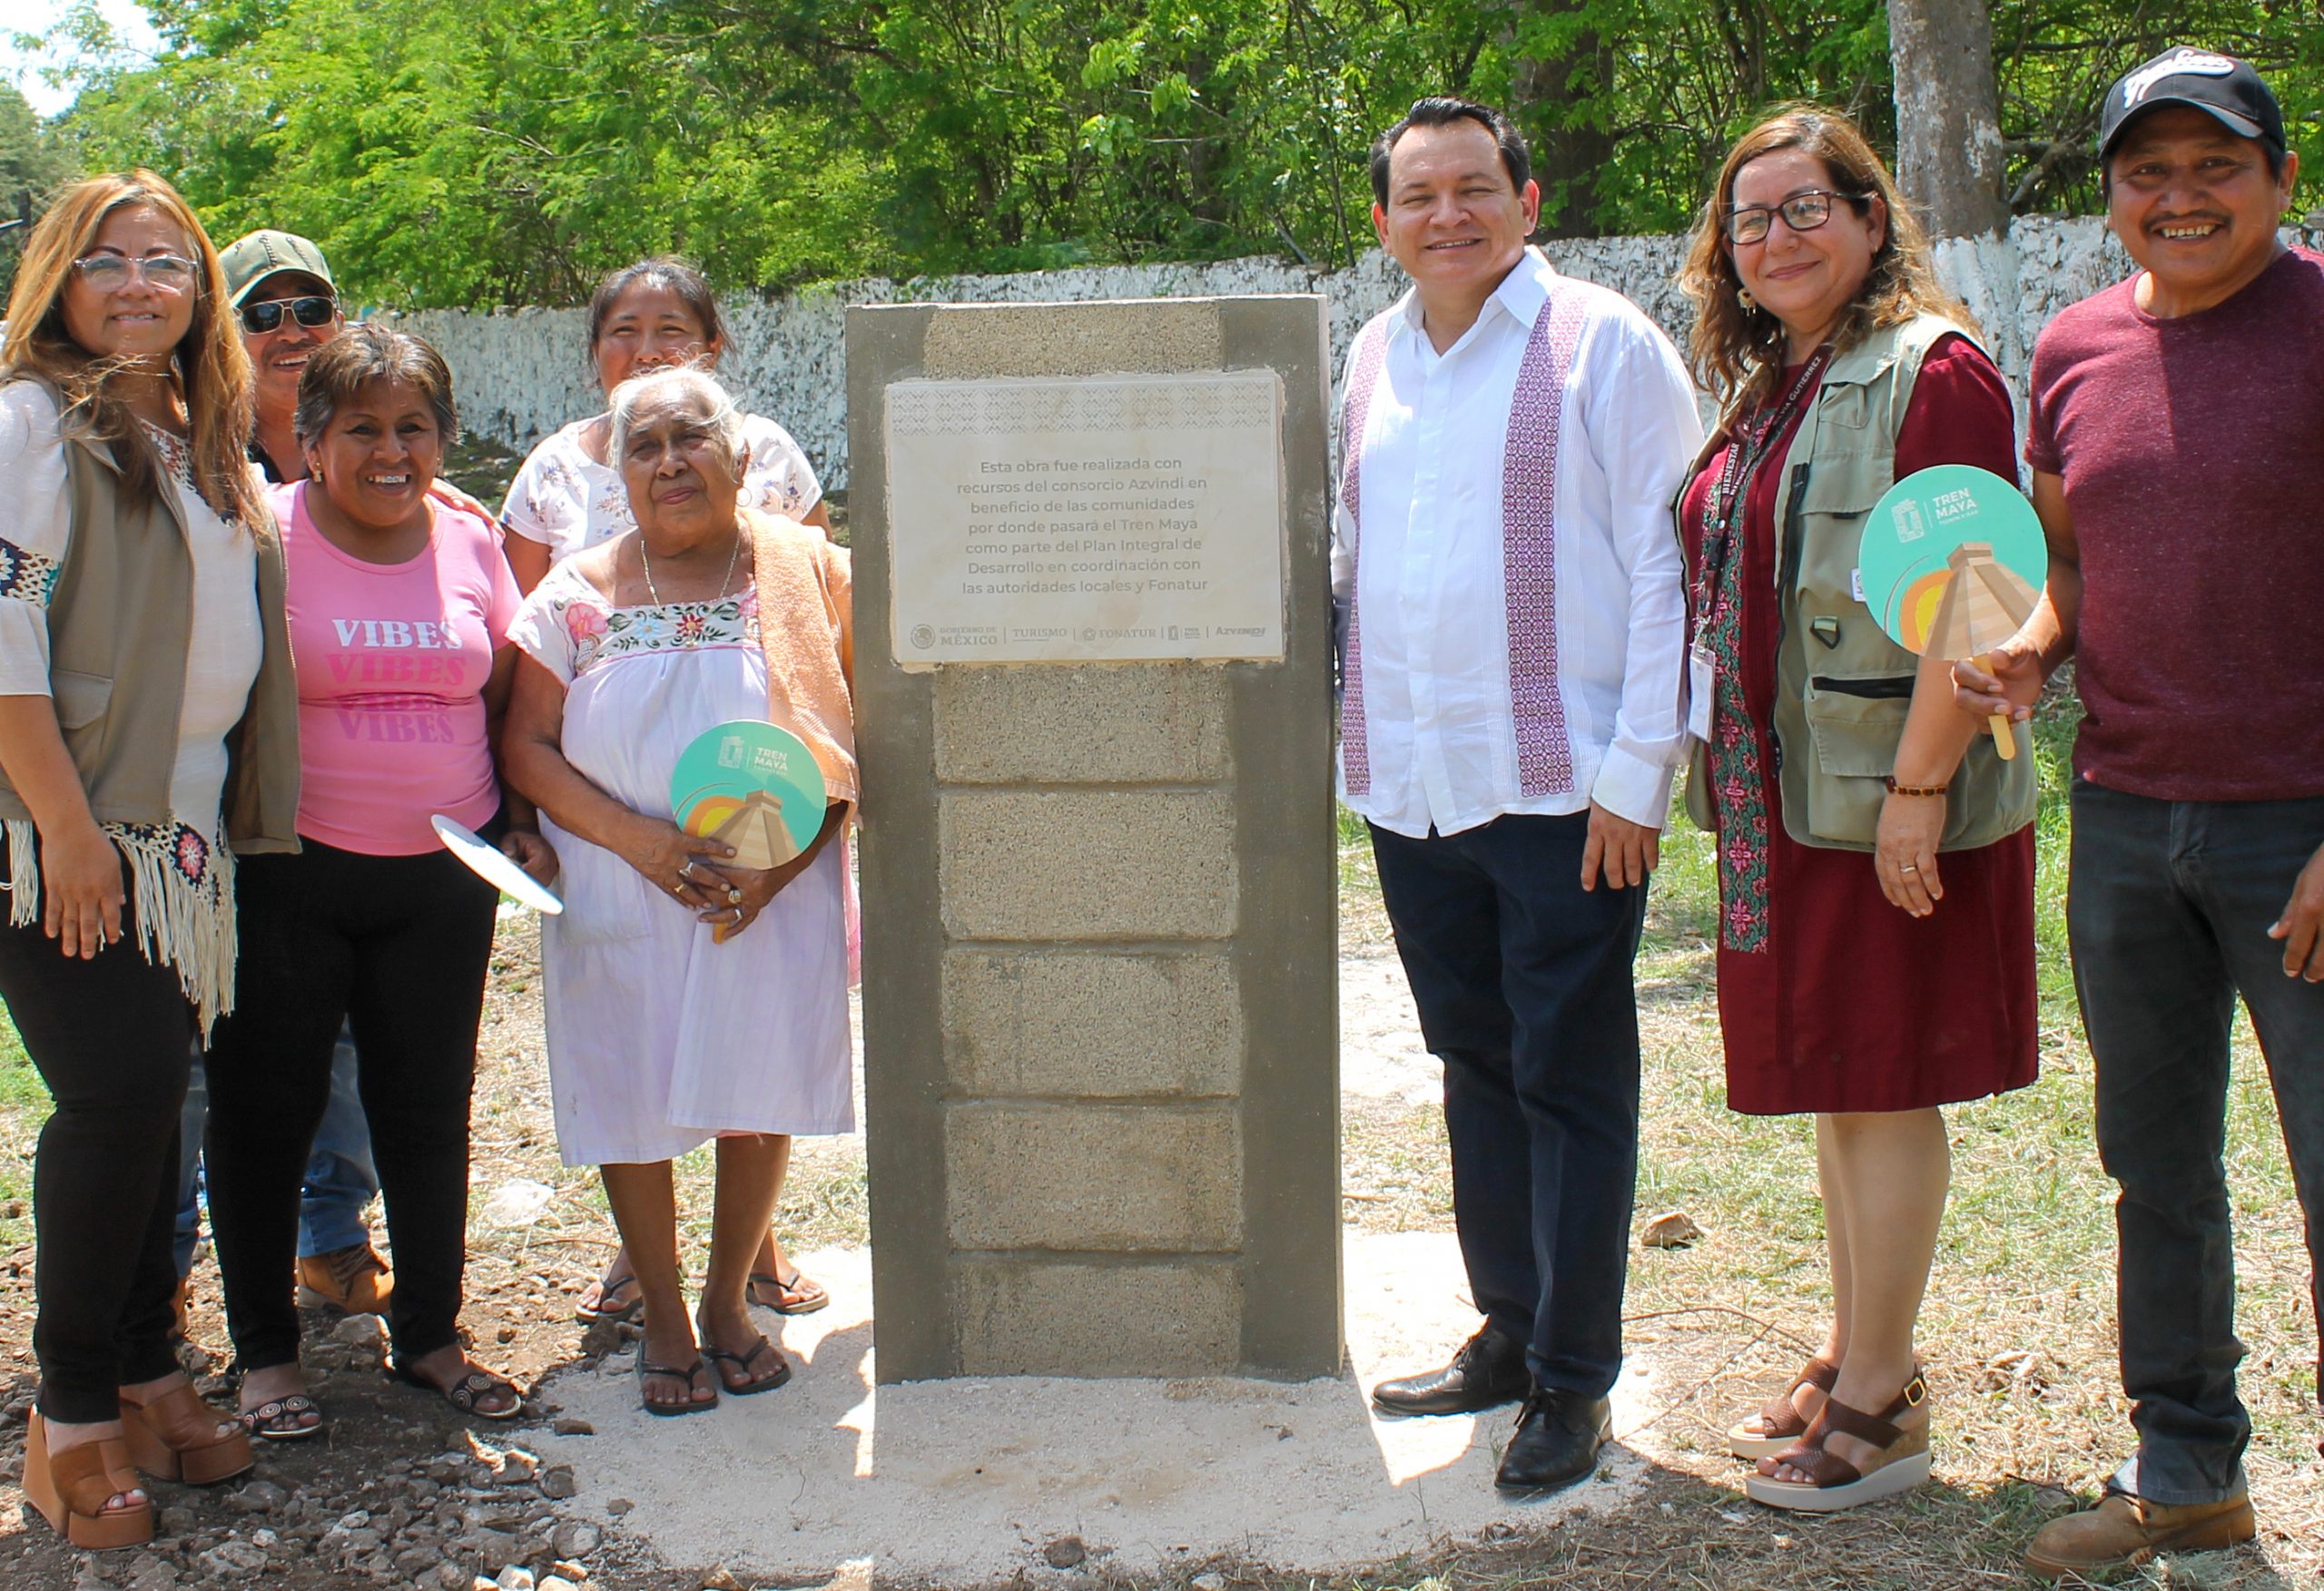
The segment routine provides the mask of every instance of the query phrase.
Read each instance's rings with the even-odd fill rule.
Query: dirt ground
[[[1640,968],[1649,1064],[1640,1219],[1683,1209],[1703,1232],[1689,1247],[1637,1252],[1628,1294],[1631,1352],[1654,1367],[1652,1405],[1623,1433],[1653,1456],[1629,1502],[1610,1513],[1541,1513],[1355,1576],[1295,1576],[1226,1557],[1132,1581],[1093,1561],[1019,1572],[1017,1586],[1516,1587],[1958,1587],[2026,1584],[2014,1555],[2043,1518],[2090,1498],[2130,1436],[2112,1360],[2111,1196],[2087,1143],[2088,1063],[2069,1021],[2046,1036],[2043,1087],[1955,1114],[1956,1194],[1927,1314],[1925,1348],[1937,1403],[1938,1480],[1908,1498],[1825,1520],[1773,1514],[1746,1502],[1718,1434],[1799,1360],[1823,1297],[1811,1161],[1800,1124],[1738,1119],[1723,1110],[1707,948],[1676,862]],[[333,1423],[320,1441],[267,1449],[253,1481],[208,1492],[159,1486],[163,1537],[148,1551],[95,1556],[68,1552],[15,1492],[33,1378],[31,1226],[19,1199],[0,1213],[0,1587],[155,1590],[248,1582],[304,1591],[373,1586],[469,1591],[479,1570],[505,1587],[562,1591],[549,1577],[625,1591],[682,1591],[769,1583],[647,1547],[622,1525],[627,1499],[593,1500],[581,1452],[597,1437],[559,1407],[554,1380],[514,1427],[464,1422],[438,1399],[381,1380],[375,1323],[310,1315],[306,1360]],[[508,916],[494,963],[476,1113],[468,1327],[479,1357],[529,1384],[620,1351],[621,1330],[576,1326],[571,1306],[615,1242],[593,1174],[558,1166],[544,1082],[535,925]],[[2263,1537],[2253,1548],[2148,1566],[2128,1583],[2275,1591],[2324,1585],[2324,1496],[2305,1257],[2264,1085],[2248,1052],[2240,1057],[2234,1150],[2248,1396],[2259,1428],[2250,1462]],[[1365,1233],[1451,1231],[1441,1120],[1373,898],[1352,888],[1344,926],[1346,1073],[1344,1183],[1350,1226]],[[778,1227],[800,1252],[866,1242],[861,1137],[802,1142]],[[213,1353],[226,1341],[212,1263],[199,1267],[192,1341]],[[0,1159],[28,1166],[36,1111],[0,1108]],[[694,1263],[705,1235],[707,1163],[681,1164]],[[204,1390],[230,1400],[218,1360],[206,1355]]]

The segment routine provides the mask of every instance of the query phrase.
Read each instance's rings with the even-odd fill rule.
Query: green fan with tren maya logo
[[[1889,637],[1914,653],[1975,662],[2014,635],[2030,614],[2047,574],[2047,547],[2037,515],[2016,484],[1989,471],[1965,465],[1943,465],[1915,472],[1893,485],[1868,514],[1860,545],[1858,572],[1863,599]],[[2005,718],[1989,721],[1997,753],[2005,760],[2015,756],[2015,736]]]

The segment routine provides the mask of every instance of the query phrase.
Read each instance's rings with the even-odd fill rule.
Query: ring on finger
[[[1916,874],[1920,870],[1915,864],[1905,864],[1900,867],[1900,872],[1906,874]]]
[[[739,907],[743,899],[743,893],[741,889],[730,886],[726,891],[726,899],[730,905]]]

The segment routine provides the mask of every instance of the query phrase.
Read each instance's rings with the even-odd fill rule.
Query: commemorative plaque
[[[888,388],[886,421],[894,562],[892,632],[901,665],[1183,659],[1278,661],[1283,655],[1280,378],[1264,371],[1073,380],[930,380],[900,382]]]

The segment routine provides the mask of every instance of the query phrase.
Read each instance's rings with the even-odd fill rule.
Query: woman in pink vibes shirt
[[[442,847],[429,821],[440,813],[486,835],[537,877],[553,878],[556,864],[528,808],[503,795],[491,751],[516,656],[506,633],[520,600],[492,524],[428,495],[445,446],[458,436],[449,371],[432,347],[407,334],[359,325],[317,351],[300,380],[295,427],[312,476],[271,493],[288,565],[290,628],[300,696],[301,852],[251,859],[237,879],[241,938],[236,1007],[210,1050],[209,1168],[214,1231],[247,1424],[257,1437],[290,1441],[320,1432],[323,1415],[303,1390],[291,1275],[302,1169],[328,1095],[331,1055],[342,1011],[351,1025],[398,1274],[389,1313],[393,1373],[483,1419],[508,1419],[520,1411],[517,1388],[468,1359],[457,1335],[464,1267],[470,1091],[497,893]]]

